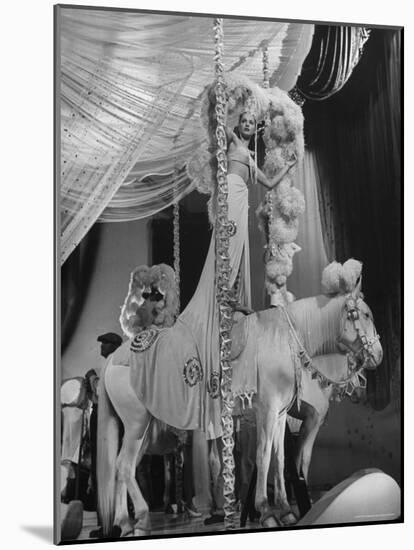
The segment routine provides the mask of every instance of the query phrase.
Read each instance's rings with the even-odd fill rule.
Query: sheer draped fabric
[[[320,183],[317,165],[314,152],[306,151],[303,162],[299,167],[294,184],[304,195],[306,207],[305,212],[301,215],[298,235],[296,242],[302,249],[293,257],[293,271],[287,282],[288,289],[299,299],[317,295],[321,293],[321,276],[324,268],[335,259],[331,250],[326,248],[323,235],[322,225],[319,205],[318,190]]]
[[[193,186],[183,170],[188,159],[198,147],[206,147],[204,131],[200,122],[200,100],[204,89],[214,78],[213,18],[66,8],[59,9],[60,61],[59,88],[60,106],[60,142],[61,256],[64,261],[96,221],[122,221],[136,219],[155,214],[192,190]],[[293,87],[311,44],[314,26],[308,24],[224,19],[224,61],[227,72],[239,71],[260,84],[263,78],[262,57],[263,46],[268,43],[270,83],[288,91]]]

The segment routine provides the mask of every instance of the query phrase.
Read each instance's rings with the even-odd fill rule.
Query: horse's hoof
[[[151,522],[150,518],[149,513],[146,512],[137,518],[137,520],[135,526],[135,531],[139,531],[144,532],[148,535],[151,530]]]
[[[151,530],[149,529],[144,529],[137,527],[135,527],[134,534],[135,537],[139,537],[150,536],[151,534]]]
[[[281,525],[274,513],[270,511],[261,516],[260,523],[263,528],[276,528],[281,526]]]
[[[289,512],[279,518],[283,526],[289,526],[294,525],[296,524],[298,520],[294,514],[292,513],[294,512]]]

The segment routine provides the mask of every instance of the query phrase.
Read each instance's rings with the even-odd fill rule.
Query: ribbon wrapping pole
[[[226,101],[223,59],[223,20],[217,17],[214,21],[216,93],[216,105],[215,110],[217,121],[216,135],[217,141],[217,150],[216,155],[218,164],[217,173],[217,206],[216,229],[216,295],[219,308],[220,357],[222,408],[222,422],[223,432],[222,436],[223,448],[222,452],[224,485],[223,489],[225,522],[225,529],[235,529],[234,467],[235,468],[233,453],[234,444],[233,435],[233,419],[232,414],[234,402],[231,391],[232,373],[232,367],[229,361],[231,346],[232,309],[230,303],[230,273],[228,216],[227,145],[225,126],[226,120]]]

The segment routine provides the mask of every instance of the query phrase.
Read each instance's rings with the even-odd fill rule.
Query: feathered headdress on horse
[[[120,322],[123,332],[128,338],[132,338],[145,329],[153,325],[160,327],[168,327],[174,324],[178,311],[178,296],[176,286],[174,269],[165,264],[161,264],[150,267],[145,265],[137,267],[131,274],[127,296],[121,309]]]

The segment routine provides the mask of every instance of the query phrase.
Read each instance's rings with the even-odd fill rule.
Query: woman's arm
[[[227,127],[225,127],[226,136],[227,140],[227,146],[229,146],[231,142],[234,142],[237,137],[233,130]]]

